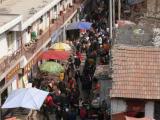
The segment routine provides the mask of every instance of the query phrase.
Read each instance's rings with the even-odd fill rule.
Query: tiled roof
[[[110,94],[111,98],[128,98],[147,99],[160,99],[160,48],[146,47],[135,47],[120,45],[118,45],[113,47],[112,52],[112,69],[113,71],[112,76],[113,80],[111,93]]]

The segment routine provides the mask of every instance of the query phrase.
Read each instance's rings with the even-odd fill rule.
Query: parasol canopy
[[[43,103],[49,93],[50,92],[48,92],[41,90],[40,90],[36,88],[23,88],[15,90],[8,96],[8,97],[2,107],[3,108],[15,108],[20,107],[32,109],[39,110]]]
[[[71,48],[68,44],[60,42],[58,43],[53,44],[50,48],[56,50],[70,51],[71,49]]]
[[[54,74],[58,74],[65,71],[64,70],[64,69],[62,65],[58,63],[50,61],[48,61],[44,63],[40,66],[40,71],[45,72],[51,73]]]
[[[65,51],[51,50],[46,50],[48,51],[44,51],[41,56],[41,59],[47,60],[51,59],[56,60],[67,60],[69,58],[70,54],[69,52]]]

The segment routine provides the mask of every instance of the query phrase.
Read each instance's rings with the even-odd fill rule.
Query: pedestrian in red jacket
[[[85,120],[87,116],[87,112],[85,108],[86,107],[81,107],[80,110],[80,116],[81,120]]]

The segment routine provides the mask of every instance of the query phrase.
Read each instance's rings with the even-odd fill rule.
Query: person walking
[[[59,106],[56,110],[55,115],[56,113],[56,120],[61,120],[62,116],[62,111],[60,107]]]
[[[69,111],[69,120],[77,120],[76,112],[75,112],[74,108],[70,108],[72,109]]]
[[[50,120],[49,117],[49,111],[47,105],[44,103],[41,109],[43,116],[43,120]]]
[[[86,120],[87,115],[87,111],[85,107],[83,105],[80,109],[80,116],[81,120]]]

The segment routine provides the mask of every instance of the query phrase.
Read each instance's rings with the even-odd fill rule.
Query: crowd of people
[[[41,113],[42,113],[45,119],[50,120],[50,114],[55,114],[57,120],[61,120],[63,117],[63,120],[76,120],[78,115],[81,120],[92,119],[105,120],[109,119],[109,115],[107,113],[107,105],[105,100],[100,100],[100,90],[101,86],[98,82],[97,78],[94,77],[94,73],[96,69],[97,64],[108,64],[109,56],[109,51],[110,47],[109,38],[105,14],[105,8],[104,4],[97,4],[97,10],[93,11],[86,17],[86,21],[92,22],[92,30],[86,30],[80,33],[81,34],[79,39],[69,42],[75,47],[75,51],[72,54],[68,60],[66,64],[62,64],[65,69],[64,73],[60,74],[60,78],[56,81],[53,79],[47,83],[43,84],[42,80],[36,80],[40,82],[33,84],[37,87],[44,90],[49,91],[49,94],[46,99],[41,109]],[[82,67],[81,65],[82,61],[86,61]],[[86,58],[82,57],[86,55]]]

